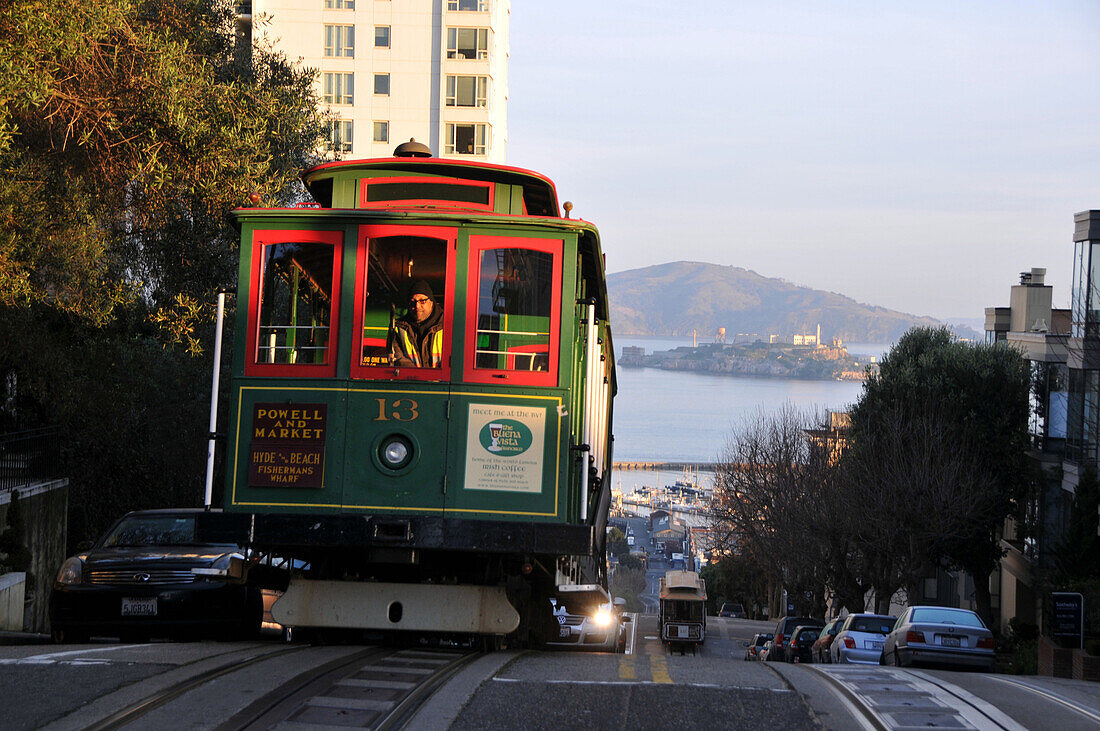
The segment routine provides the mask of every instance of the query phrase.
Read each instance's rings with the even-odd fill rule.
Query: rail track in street
[[[1026,727],[989,702],[958,686],[932,674],[917,670],[877,666],[827,665],[807,665],[830,682],[837,693],[846,701],[853,716],[860,721],[864,729],[879,731],[897,731],[922,728],[965,728],[995,731],[1026,731]],[[1100,722],[1100,716],[1090,709],[1065,697],[1053,697],[1050,691],[1020,681],[999,676],[991,676],[1014,687],[1046,697],[1079,716],[1082,722],[1092,724]]]
[[[101,731],[125,728],[170,727],[215,728],[221,731],[242,731],[290,724],[296,727],[336,726],[391,730],[404,728],[435,692],[463,668],[486,653],[479,651],[418,646],[330,646],[253,644],[220,651],[126,685],[51,722],[44,728]]]

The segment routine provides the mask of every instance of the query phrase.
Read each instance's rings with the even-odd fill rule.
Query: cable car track
[[[239,731],[272,728],[284,722],[344,726],[391,730],[404,728],[426,701],[452,677],[485,653],[397,647],[365,647],[294,675],[226,719],[213,721],[219,731]],[[87,731],[103,731],[157,723],[155,711],[187,714],[201,699],[202,690],[214,684],[233,683],[232,674],[263,662],[310,650],[311,646],[301,645],[266,651],[262,648],[251,648],[247,655],[189,675],[116,710],[88,725],[80,724]]]
[[[247,707],[218,727],[217,731],[254,731],[273,727],[285,721],[329,725],[338,720],[340,724],[387,730],[403,728],[435,691],[469,663],[482,656],[481,652],[454,652],[414,649],[372,648],[348,658],[342,658],[301,674]]]
[[[1025,731],[1025,727],[989,703],[959,687],[923,672],[905,669],[865,666],[824,666],[806,665],[811,669],[826,678],[864,728],[879,731],[925,727],[947,727],[980,729],[994,731]]]
[[[106,731],[120,728],[196,688],[219,677],[240,670],[256,663],[271,659],[288,653],[300,651],[305,647],[288,647],[268,652],[262,652],[223,664],[180,681],[169,686],[113,713],[97,722],[84,728],[88,731]]]

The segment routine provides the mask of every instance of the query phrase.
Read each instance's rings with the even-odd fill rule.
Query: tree
[[[607,544],[609,553],[620,558],[630,553],[630,547],[626,537],[620,529],[613,527],[608,533]]]
[[[823,615],[828,582],[828,568],[846,557],[831,555],[834,544],[822,531],[822,505],[829,501],[833,467],[826,450],[815,449],[805,431],[823,420],[818,416],[811,416],[788,405],[773,414],[758,413],[733,435],[716,470],[711,522],[717,548],[732,555],[751,547],[752,554],[779,588],[784,587],[800,612],[813,612],[815,616]]]
[[[841,462],[842,477],[838,481],[838,512],[848,518],[844,532],[849,538],[848,567],[866,588],[875,591],[875,612],[888,614],[891,598],[899,588],[911,595],[920,577],[943,561],[956,536],[966,533],[975,519],[981,518],[996,507],[991,482],[972,459],[972,446],[959,439],[945,439],[945,427],[938,403],[929,400],[909,404],[904,411],[899,405],[877,413],[873,424],[860,424]]]
[[[235,4],[229,0],[99,0],[93,3],[64,3],[57,0],[13,0],[0,6],[0,258],[0,366],[6,407],[23,423],[58,423],[65,429],[67,471],[72,482],[73,540],[94,537],[119,511],[133,507],[194,504],[200,495],[210,361],[198,357],[210,335],[212,292],[235,281],[237,238],[225,212],[248,203],[250,192],[273,204],[302,195],[297,170],[311,162],[322,130],[311,71],[298,70],[279,55],[235,38]]]
[[[897,497],[884,493],[891,504],[904,504],[908,497],[922,497],[923,491],[944,489],[967,497],[964,519],[940,511],[932,517],[955,523],[942,529],[945,539],[932,560],[967,571],[975,578],[977,611],[988,624],[992,619],[989,578],[1002,555],[999,539],[1004,520],[1021,506],[1028,480],[1026,461],[1029,378],[1027,363],[1018,352],[1004,345],[974,345],[958,342],[947,329],[916,328],[907,332],[883,359],[878,374],[869,378],[859,401],[852,409],[850,439],[854,455],[862,454],[862,469],[868,481],[876,468],[898,472],[892,488],[901,491]],[[918,488],[905,472],[926,465],[923,488]],[[880,439],[884,429],[899,434],[892,449]],[[921,517],[911,512],[897,518],[899,526]],[[920,441],[905,443],[907,435],[924,435]]]

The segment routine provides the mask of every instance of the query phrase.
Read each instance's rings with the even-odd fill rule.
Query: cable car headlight
[[[401,436],[394,435],[385,439],[380,446],[379,455],[381,462],[387,467],[395,470],[403,468],[411,462],[413,455],[413,449],[409,440]]]

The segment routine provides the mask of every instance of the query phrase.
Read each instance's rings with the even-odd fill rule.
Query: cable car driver
[[[410,289],[409,308],[405,315],[394,322],[394,331],[392,339],[392,357],[394,366],[441,368],[443,343],[443,310],[434,306],[433,293],[429,284],[423,280],[417,280]]]

